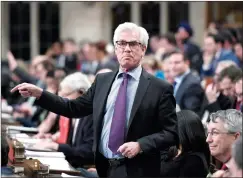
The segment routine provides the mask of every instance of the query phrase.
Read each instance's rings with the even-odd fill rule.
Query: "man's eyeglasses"
[[[126,42],[128,41],[116,41],[117,46],[122,49],[125,49],[128,44],[131,50],[132,49],[136,49],[140,46],[141,46],[143,45],[139,42],[135,41]]]
[[[224,134],[231,135],[235,133],[225,132],[211,131],[213,132],[207,132],[207,136],[206,134],[207,138],[210,134],[213,138],[213,136],[217,136],[221,134]]]

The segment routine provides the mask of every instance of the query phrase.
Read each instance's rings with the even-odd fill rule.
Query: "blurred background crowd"
[[[59,119],[55,114],[36,106],[34,98],[23,99],[18,93],[10,94],[10,89],[20,83],[26,82],[34,84],[53,93],[69,98],[76,98],[86,91],[98,73],[114,71],[119,67],[114,51],[112,40],[113,32],[117,25],[126,21],[132,21],[146,28],[150,35],[149,45],[146,55],[141,63],[145,70],[155,76],[170,83],[174,86],[174,93],[177,104],[177,110],[190,110],[196,112],[204,125],[208,122],[211,114],[220,110],[234,109],[242,112],[242,69],[243,65],[242,48],[243,38],[242,13],[239,13],[239,2],[179,2],[131,2],[127,3],[115,2],[23,2],[2,2],[2,16],[8,17],[2,21],[7,24],[3,33],[2,44],[1,77],[1,90],[2,108],[23,125],[27,127],[39,127],[39,137],[43,137],[44,133],[50,133],[54,141],[60,139],[60,133],[56,134],[60,128]],[[229,154],[233,142],[221,136],[222,141],[229,141],[227,147],[220,154]],[[65,139],[59,143],[68,143]],[[73,163],[77,167],[81,166],[77,163]],[[180,50],[183,54],[178,53]]]

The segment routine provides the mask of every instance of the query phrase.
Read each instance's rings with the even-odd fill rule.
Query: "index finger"
[[[10,92],[12,93],[16,91],[17,90],[19,90],[17,89],[23,85],[24,84],[19,84],[13,88]]]
[[[125,143],[119,147],[117,151],[121,153],[123,153],[126,149],[128,147],[126,143]]]

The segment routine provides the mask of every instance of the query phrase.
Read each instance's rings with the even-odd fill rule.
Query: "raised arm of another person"
[[[93,110],[93,100],[95,89],[96,83],[96,79],[95,81],[86,93],[74,100],[70,100],[66,98],[61,97],[44,90],[32,84],[27,83],[23,83],[18,85],[11,90],[11,92],[14,92],[18,90],[20,94],[24,97],[36,97],[37,99],[36,104],[47,110],[48,110],[57,114],[65,116],[69,118],[74,118],[83,117],[92,114]]]
[[[34,84],[36,83],[38,79],[32,76],[25,71],[20,67],[19,67],[15,58],[11,52],[9,51],[7,54],[8,61],[9,63],[9,67],[12,72],[19,77],[22,81]]]

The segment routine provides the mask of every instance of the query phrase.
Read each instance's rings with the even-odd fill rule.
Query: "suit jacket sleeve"
[[[57,114],[65,116],[69,118],[77,118],[86,116],[92,114],[93,110],[93,99],[95,91],[96,79],[92,85],[88,90],[88,91],[81,96],[76,99],[72,100],[68,100],[67,98],[63,98],[46,91],[43,91],[41,96],[36,102],[37,104],[46,109]]]
[[[83,134],[76,135],[76,136],[75,140],[76,144],[72,146],[68,144],[59,144],[58,152],[63,152],[65,155],[67,160],[71,162],[73,165],[77,165],[78,166],[84,164],[93,162],[94,158],[94,155],[92,151],[93,139],[93,122],[91,116],[87,116],[90,118],[86,118],[85,122],[80,128],[80,126],[76,129],[81,129]]]
[[[160,132],[140,138],[138,141],[140,145],[142,151],[146,153],[146,152],[150,152],[157,151],[163,149],[165,149],[173,145],[178,145],[178,141],[177,124],[177,119],[176,112],[175,107],[176,109],[176,104],[175,99],[173,95],[173,88],[170,84],[170,86],[166,88],[160,99],[158,109],[158,125]]]

